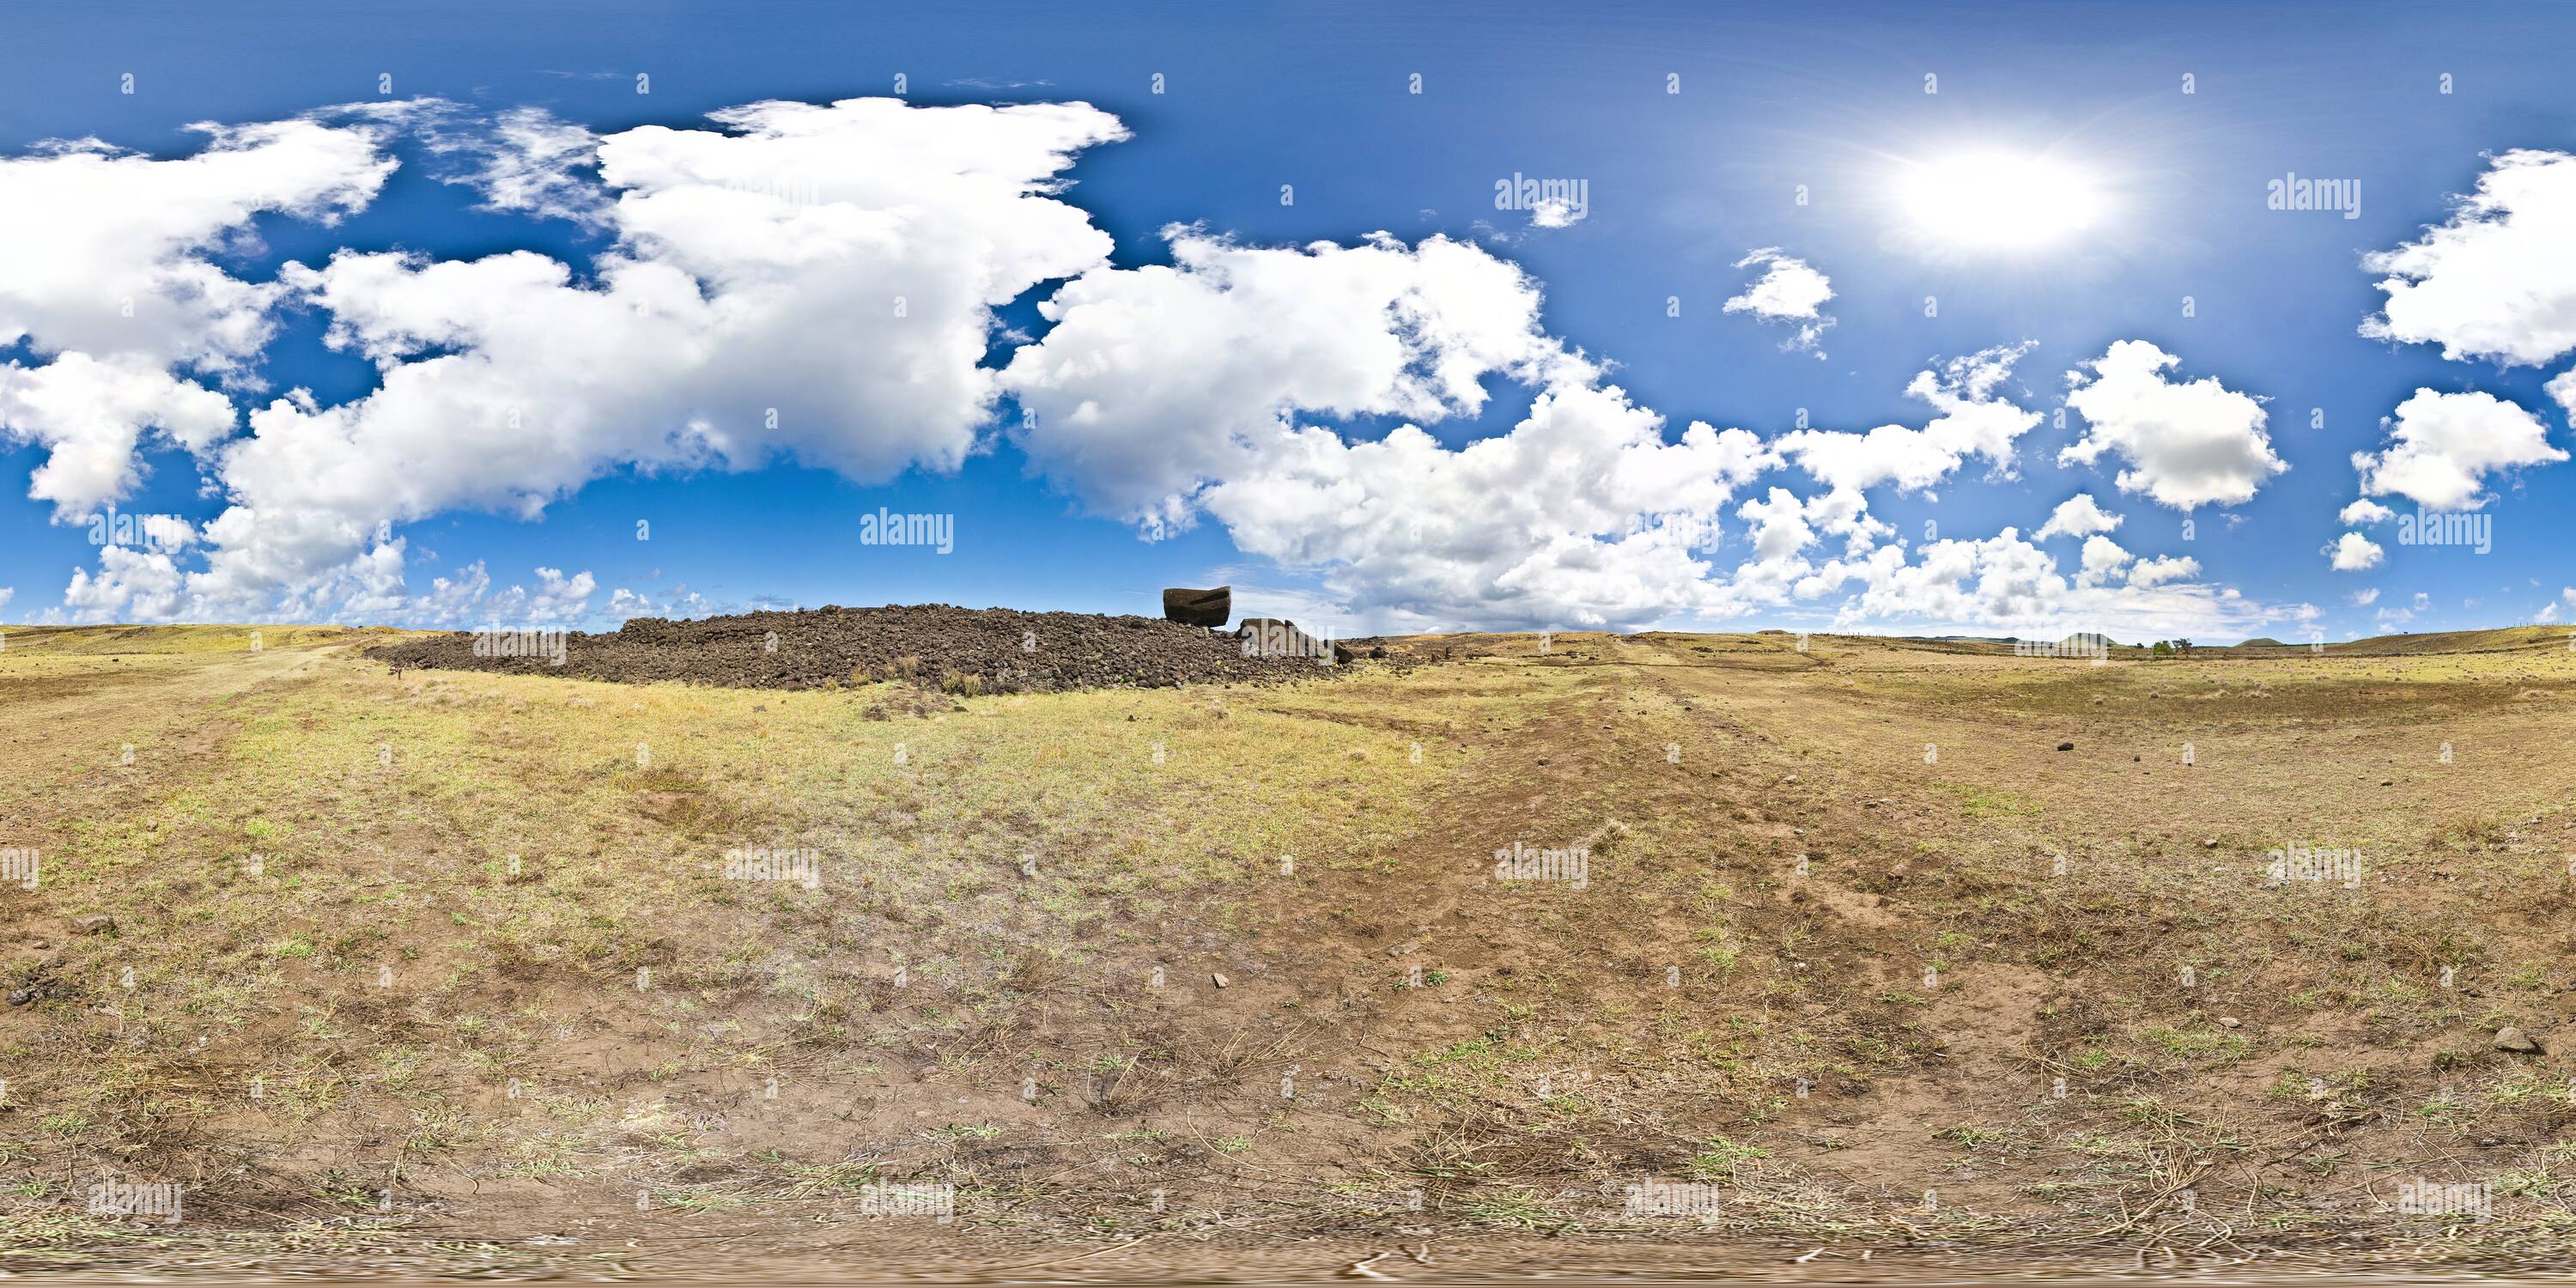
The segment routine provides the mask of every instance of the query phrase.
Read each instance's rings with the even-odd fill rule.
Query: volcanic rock
[[[1167,588],[1163,592],[1163,613],[1165,620],[1179,624],[1222,629],[1231,615],[1230,585],[1211,589]]]
[[[1340,672],[1311,656],[1246,656],[1238,638],[1147,617],[916,605],[765,612],[682,621],[635,617],[615,632],[567,635],[560,665],[547,656],[477,656],[472,632],[424,634],[371,650],[369,656],[397,667],[488,670],[555,677],[645,683],[670,681],[756,689],[796,689],[896,681],[964,696],[1100,688],[1158,688],[1200,683],[1258,683],[1330,677]]]

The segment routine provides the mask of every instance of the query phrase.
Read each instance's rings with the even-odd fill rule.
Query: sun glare
[[[2106,204],[2099,182],[2082,167],[2040,156],[1992,150],[1954,154],[1905,166],[1896,189],[1898,215],[1933,247],[1965,251],[2024,251],[2044,248],[2090,228],[2105,214]]]

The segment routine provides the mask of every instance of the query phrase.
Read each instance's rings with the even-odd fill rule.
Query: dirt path
[[[859,714],[867,695],[641,689],[461,672],[393,679],[342,649],[7,659],[0,680],[18,770],[0,780],[0,820],[76,864],[81,836],[113,838],[169,893],[127,909],[116,887],[72,888],[47,914],[111,910],[174,933],[214,925],[208,876],[267,818],[311,841],[302,879],[209,936],[223,971],[180,958],[164,983],[0,1014],[27,1048],[126,1080],[87,1125],[15,1113],[0,1128],[66,1179],[163,1127],[266,1213],[349,1221],[372,1195],[415,1234],[717,1239],[811,1249],[794,1232],[848,1217],[860,1177],[951,1177],[970,1193],[976,1237],[1199,1233],[1246,1240],[1623,1227],[1622,1192],[1649,1181],[1709,1187],[1727,1234],[2096,1231],[2195,1180],[2207,1204],[2295,1223],[2353,1214],[2372,1180],[2446,1165],[2541,1169],[2565,1124],[2563,1063],[2490,1053],[2494,1025],[2567,1023],[2565,815],[2528,802],[2574,788],[2561,706],[2448,679],[2411,722],[2375,688],[2242,665],[2075,672],[1819,639],[1808,653],[1777,637],[1477,637],[1452,663],[1319,686],[988,699],[880,723]],[[851,883],[798,894],[702,880],[696,863],[777,829],[785,807],[870,849]],[[2261,847],[2324,825],[2372,837],[2372,882],[2352,892],[2266,889]],[[1347,844],[1282,879],[1230,847],[1284,799],[1369,820]],[[203,1091],[292,1064],[317,1093],[293,1115]],[[1048,884],[1003,861],[1029,835],[1051,836],[1082,877]],[[2453,744],[2468,774],[2376,767],[2396,738]],[[132,1089],[151,1067],[125,1033],[156,1034],[186,1103]],[[1142,766],[1164,739],[1209,767],[1190,779]],[[2201,765],[2148,766],[2149,741],[2189,737]],[[246,768],[315,745],[263,785]],[[378,960],[407,972],[405,989],[379,992]],[[1539,864],[1497,876],[1497,850]],[[1418,741],[1426,769],[1388,756]]]
[[[309,683],[346,663],[344,650],[326,644],[220,654],[87,654],[40,659],[41,671],[12,677],[0,694],[0,724],[5,724],[10,772],[0,778],[0,833],[14,843],[59,849],[72,824],[87,825],[136,813],[175,790],[202,779],[208,761],[221,755],[241,700],[256,693]]]

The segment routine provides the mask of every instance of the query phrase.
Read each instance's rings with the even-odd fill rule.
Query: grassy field
[[[1297,685],[960,698],[907,688],[756,692],[389,669],[360,655],[377,630],[13,629],[0,649],[0,848],[34,855],[33,880],[1,884],[0,1233],[22,1265],[128,1264],[401,1246],[503,1267],[658,1238],[725,1238],[743,1249],[1269,1238],[1476,1240],[1639,1231],[1776,1246],[2236,1247],[2358,1236],[2508,1252],[2576,1229],[2574,1027],[2576,652],[2544,630],[2091,664],[1976,647],[1815,636],[1455,636],[1400,642],[1406,662]],[[860,1222],[875,1185],[953,1185],[953,1223]],[[178,1184],[182,1222],[92,1213],[94,1185]],[[2411,1210],[2435,1183],[2480,1184],[2488,1219]],[[1659,1184],[1688,1199],[1678,1219],[1628,1201]],[[2546,1049],[2493,1049],[2508,1024]]]

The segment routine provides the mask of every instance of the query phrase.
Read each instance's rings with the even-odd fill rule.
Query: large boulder
[[[1170,622],[1213,628],[1223,628],[1231,615],[1230,585],[1211,589],[1168,588],[1163,591],[1163,615]]]

